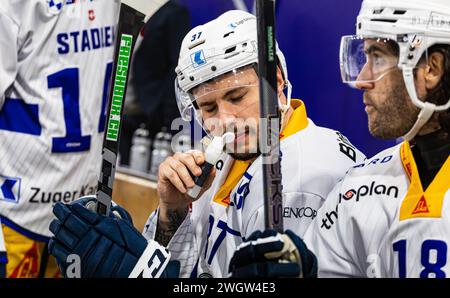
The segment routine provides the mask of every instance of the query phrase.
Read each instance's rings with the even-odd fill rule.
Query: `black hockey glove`
[[[315,256],[306,246],[302,239],[288,229],[283,235],[273,230],[267,230],[263,232],[255,231],[244,243],[240,245],[230,261],[229,270],[232,277],[241,278],[247,278],[252,277],[256,278],[275,277],[297,277],[310,278],[317,277],[317,261]]]

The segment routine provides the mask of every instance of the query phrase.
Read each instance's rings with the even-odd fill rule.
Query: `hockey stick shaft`
[[[262,147],[263,173],[264,202],[265,210],[265,222],[266,228],[275,230],[281,232],[283,231],[282,208],[282,180],[280,158],[280,115],[278,107],[277,86],[277,69],[275,27],[275,0],[257,0],[256,6],[258,41],[258,68],[260,87],[260,114],[261,118],[260,133],[260,143]]]
[[[136,39],[144,23],[145,15],[132,7],[122,3],[120,9],[120,14],[117,31],[113,73],[109,92],[106,122],[106,129],[103,142],[101,171],[98,183],[96,209],[97,213],[104,215],[108,215],[110,211],[117,158],[120,132],[125,96],[127,88],[131,59],[133,52]]]

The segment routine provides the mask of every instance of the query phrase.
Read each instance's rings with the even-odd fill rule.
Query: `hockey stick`
[[[113,78],[109,92],[106,122],[106,131],[104,136],[102,152],[102,162],[96,197],[97,199],[95,209],[97,213],[104,215],[108,215],[110,211],[115,173],[122,115],[123,114],[124,98],[126,93],[131,59],[137,37],[142,27],[145,23],[146,16],[152,11],[152,1],[138,0],[122,0],[116,38]]]
[[[277,69],[275,29],[275,0],[256,0],[257,31],[258,35],[258,68],[260,88],[260,140],[263,164],[263,186],[264,190],[265,224],[267,229],[273,229],[279,232],[283,232],[282,205],[282,180],[280,160],[280,113],[278,108],[277,85],[277,79],[276,75]]]

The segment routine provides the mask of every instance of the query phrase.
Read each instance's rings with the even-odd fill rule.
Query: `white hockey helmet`
[[[196,99],[191,92],[193,88],[224,74],[234,71],[237,74],[241,68],[258,62],[257,33],[256,17],[248,12],[237,10],[232,10],[224,13],[216,19],[192,29],[183,40],[180,52],[178,64],[175,70],[177,75],[175,82],[176,97],[181,116],[186,121],[191,121],[193,109],[197,116],[197,120],[200,120],[194,105]],[[285,111],[290,105],[291,91],[292,87],[288,80],[288,75],[286,63],[283,53],[279,49],[277,43],[277,57],[282,70],[287,89],[287,103],[283,104],[278,100],[280,110]],[[240,84],[238,75],[233,80],[234,85]],[[208,90],[204,90],[202,94],[206,94]]]
[[[357,26],[356,35],[348,36],[343,36],[341,41],[340,56],[341,75],[344,82],[352,86],[359,82],[374,82],[382,78],[385,74],[393,69],[401,69],[408,93],[414,105],[421,109],[415,124],[403,138],[410,141],[429,120],[434,112],[444,111],[450,108],[450,99],[446,104],[438,106],[428,102],[424,102],[419,99],[415,88],[413,71],[421,58],[431,46],[438,44],[450,44],[450,0],[364,0],[359,14],[357,18]],[[373,39],[377,42],[395,42],[398,52],[398,59],[391,61],[376,61],[372,67],[372,80],[361,80],[359,76],[367,61],[364,45],[364,39]]]

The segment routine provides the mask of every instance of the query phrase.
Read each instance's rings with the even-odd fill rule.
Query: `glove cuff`
[[[170,252],[163,246],[153,240],[148,240],[148,244],[129,276],[129,278],[136,278],[140,277],[147,278],[159,278],[168,264],[171,256]]]

